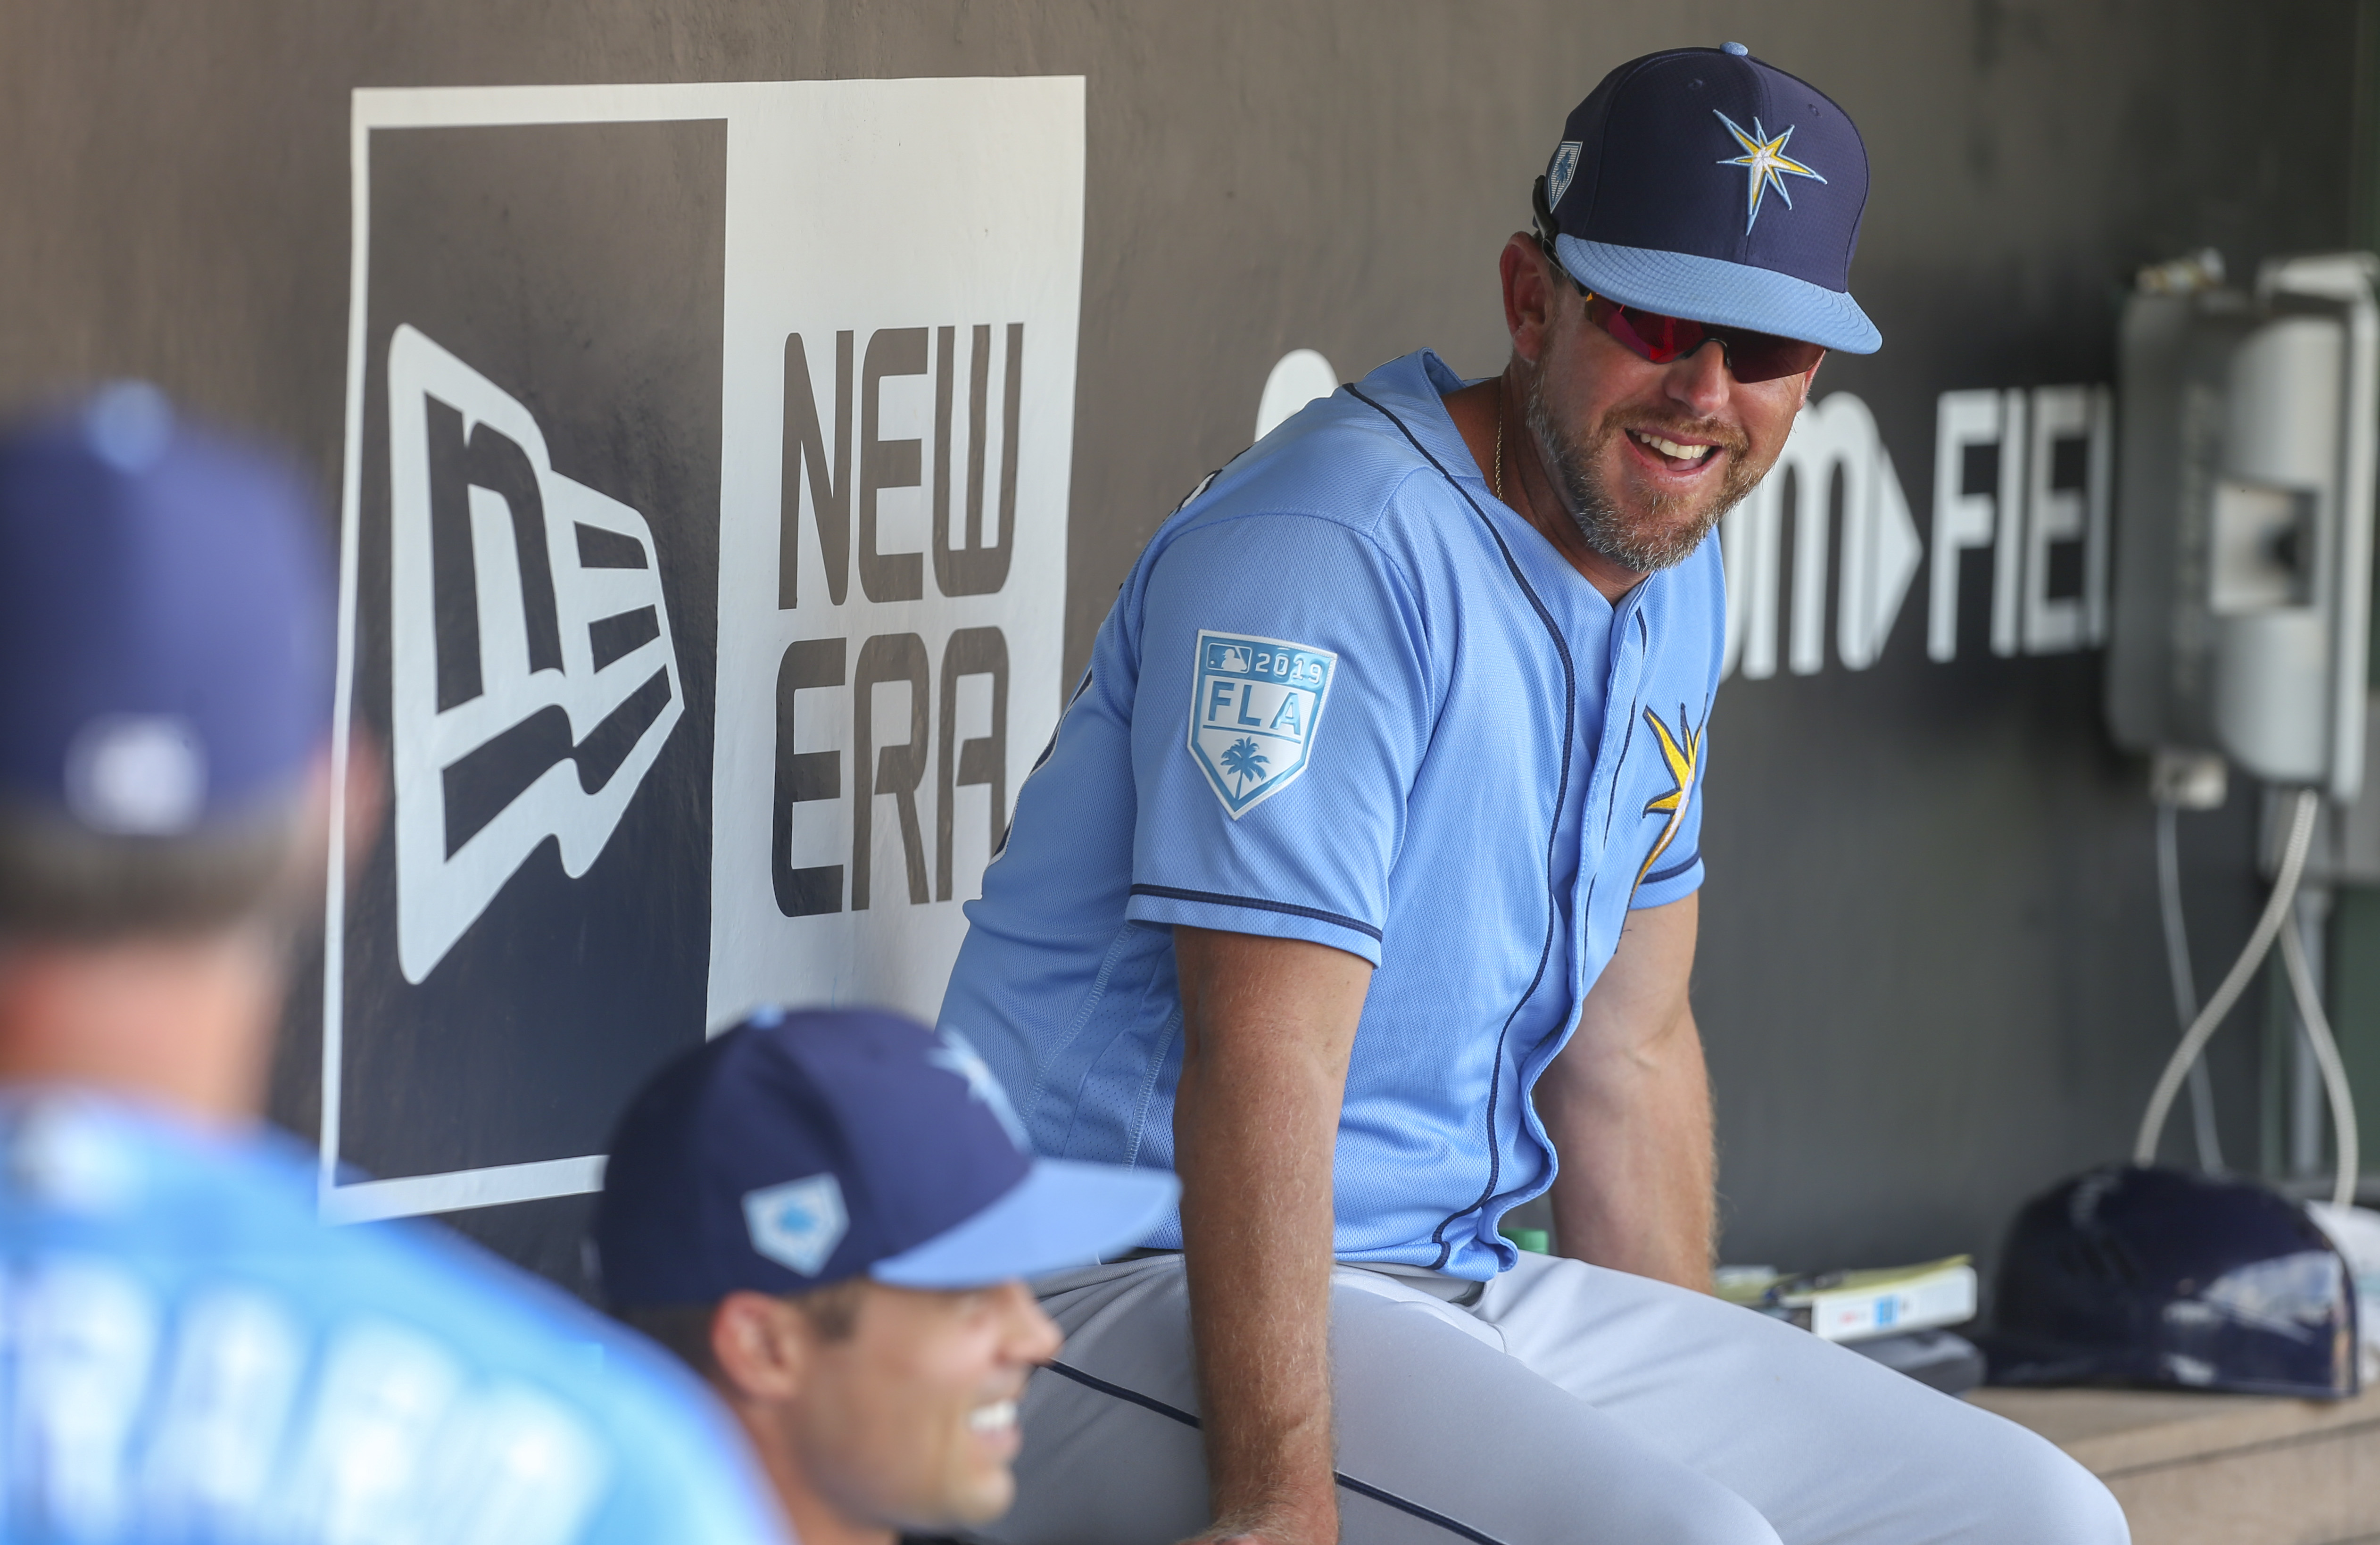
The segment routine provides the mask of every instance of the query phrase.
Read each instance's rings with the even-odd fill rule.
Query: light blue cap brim
[[[1882,335],[1848,292],[1838,292],[1776,271],[1703,256],[1586,241],[1566,234],[1557,237],[1556,249],[1562,265],[1577,282],[1620,304],[1709,323],[1776,334],[1855,355],[1876,352]]]
[[[868,1277],[890,1285],[929,1290],[961,1290],[1097,1263],[1137,1246],[1160,1224],[1174,1203],[1180,1187],[1173,1174],[1153,1170],[1039,1158],[1022,1181],[989,1207],[956,1226],[868,1268]]]

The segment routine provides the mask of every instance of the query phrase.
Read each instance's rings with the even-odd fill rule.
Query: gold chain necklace
[[[1499,502],[1502,502],[1501,482],[1504,429],[1504,413],[1501,385],[1500,381],[1498,394],[1498,414],[1494,457],[1493,479],[1493,493]]]

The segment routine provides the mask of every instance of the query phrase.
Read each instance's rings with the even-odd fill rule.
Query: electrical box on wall
[[[2108,713],[2117,740],[2131,748],[2211,751],[2271,782],[2315,787],[2339,801],[2362,791],[2375,442],[2380,410],[2380,260],[2365,252],[2276,259],[2263,266],[2253,296],[2219,286],[2219,265],[2156,269],[2125,306],[2120,344],[2118,541],[2107,681]]]

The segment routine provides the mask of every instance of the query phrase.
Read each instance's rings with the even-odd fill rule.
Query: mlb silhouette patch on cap
[[[749,1192],[743,1199],[747,1230],[755,1250],[805,1276],[816,1277],[849,1230],[849,1220],[839,1182],[833,1174],[823,1174]]]

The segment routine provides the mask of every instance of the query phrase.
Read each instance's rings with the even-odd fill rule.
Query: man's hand
[[[1371,969],[1364,959],[1324,945],[1176,926],[1174,944],[1184,1013],[1184,1055],[1174,1114],[1175,1167],[1183,1185],[1181,1210],[1213,1525],[1199,1539],[1256,1545],[1330,1545],[1338,1539],[1328,1332],[1334,1225],[1332,1162],[1350,1053]]]
[[[1698,898],[1692,895],[1667,906],[1631,912],[1617,951],[1586,999],[1574,1037],[1536,1083],[1535,1104],[1561,1161],[1551,1198],[1558,1248],[1567,1256],[1708,1293],[1711,1283],[1714,1168],[1711,1104],[1699,1036],[1687,998],[1698,926]]]

